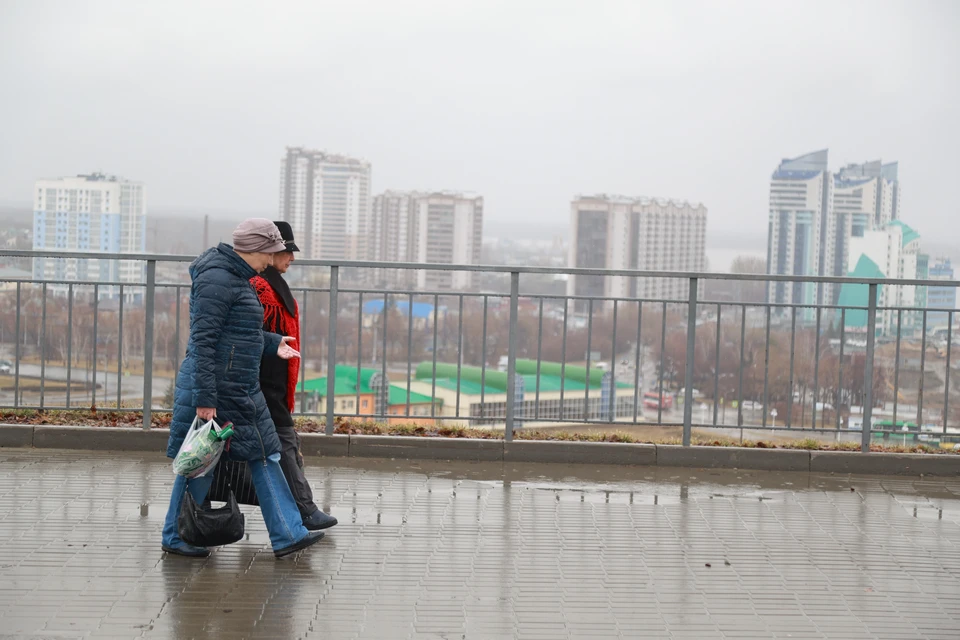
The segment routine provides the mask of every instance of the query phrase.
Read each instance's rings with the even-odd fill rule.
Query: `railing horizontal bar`
[[[122,286],[130,288],[147,287],[146,282],[120,281],[78,280],[54,280],[32,279],[20,279],[0,278],[0,282],[9,283],[36,284],[59,285],[92,286],[96,285],[103,286],[113,286],[117,287]],[[171,283],[165,286],[177,286],[176,283]],[[184,287],[184,282],[179,284]]]
[[[461,295],[461,292],[453,290],[384,289],[342,288],[338,290],[341,293],[365,294],[374,293],[382,295],[385,291],[392,295],[410,295],[427,297],[432,296],[455,297]],[[492,297],[499,297],[510,298],[510,292],[502,293],[487,291],[481,292],[463,292],[463,296],[481,298],[485,296]],[[527,296],[519,296],[523,298]]]
[[[764,309],[790,309],[859,310],[867,311],[868,306],[850,305],[744,302],[703,299],[702,306],[715,305]],[[520,299],[537,300],[590,300],[607,302],[660,303],[687,305],[687,300],[675,299],[569,295],[559,294],[521,294]],[[146,288],[147,282],[119,281],[70,280],[40,280],[32,279],[0,278],[0,283],[19,283],[23,285],[60,285],[116,287],[123,286],[129,289]],[[428,290],[390,289],[388,293],[399,295],[449,296],[462,294],[455,291]],[[510,292],[481,291],[479,292],[461,292],[467,298],[510,298]],[[383,294],[383,289],[350,288],[338,290],[342,293],[363,294]],[[888,306],[876,307],[878,311],[898,311],[917,312],[922,311],[923,307]],[[329,287],[303,287],[291,286],[291,292],[329,293]],[[168,289],[187,286],[185,282],[157,282],[154,287]],[[954,308],[928,308],[930,312],[945,313],[952,311],[960,313],[960,307]],[[941,287],[951,286],[951,281],[937,281],[935,286]],[[874,280],[855,280],[855,284],[871,284]],[[911,284],[913,281],[890,281],[897,284]],[[924,286],[934,286],[931,281],[922,281]],[[730,274],[730,280],[736,280],[735,274]]]
[[[662,278],[775,282],[798,282],[836,284],[852,283],[888,285],[930,286],[930,281],[915,279],[857,278],[830,276],[777,275],[767,274],[734,274],[714,272],[683,272],[644,270],[612,270],[592,268],[563,268],[519,266],[359,261],[333,260],[299,260],[293,265],[299,268],[311,266],[328,267],[439,271],[543,274],[548,275],[563,274],[593,276],[616,276]],[[28,258],[44,257],[68,259],[119,260],[171,262],[192,262],[197,256],[164,254],[72,252],[39,250],[2,250],[0,256]],[[937,280],[936,287],[960,287],[960,280]]]

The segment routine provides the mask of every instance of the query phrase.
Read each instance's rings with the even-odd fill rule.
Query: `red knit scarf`
[[[264,309],[264,326],[284,336],[291,336],[295,340],[291,346],[299,351],[301,349],[299,325],[299,307],[294,299],[295,313],[291,316],[271,285],[262,277],[258,275],[250,280]],[[288,359],[287,401],[288,409],[292,414],[295,406],[295,393],[298,377],[300,362],[299,358]]]

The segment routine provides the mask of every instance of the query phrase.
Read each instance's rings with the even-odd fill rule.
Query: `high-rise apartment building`
[[[454,193],[433,193],[417,198],[415,214],[416,218],[416,250],[417,262],[441,264],[479,264],[481,259],[483,228],[483,197]],[[455,290],[474,289],[475,283],[475,272],[421,271],[418,275],[418,287],[422,289],[451,289]]]
[[[848,165],[835,174],[828,170],[828,150],[824,149],[795,158],[783,160],[771,177],[768,232],[768,273],[779,275],[824,276],[842,276],[847,275],[851,260],[856,262],[860,254],[851,255],[852,238],[863,238],[868,231],[881,229],[900,217],[900,194],[897,163],[884,164],[879,161]],[[833,284],[781,283],[769,284],[769,300],[779,304],[831,304],[836,302],[839,292]]]
[[[417,210],[417,200],[422,194],[415,192],[388,191],[374,198],[370,234],[369,259],[380,262],[417,262]],[[410,287],[416,283],[416,273],[411,270],[379,270],[375,279],[377,284]]]
[[[279,214],[281,220],[289,222],[305,256],[312,259],[332,259],[361,260],[367,257],[371,210],[370,184],[371,178],[371,164],[365,160],[298,147],[288,147],[281,161]]]
[[[144,253],[146,242],[146,204],[143,184],[100,173],[38,180],[34,189],[33,222],[33,249],[112,253]],[[102,282],[142,282],[145,276],[143,264],[135,261],[62,258],[34,258],[34,278],[50,280],[90,280]],[[114,295],[113,288],[101,288],[101,295]],[[52,285],[53,290],[65,289],[64,286]]]
[[[706,270],[705,243],[707,210],[703,205],[660,199],[598,195],[578,197],[571,203],[571,236],[569,265],[574,268],[587,268],[662,271],[700,272]],[[620,276],[571,276],[567,284],[568,295],[605,297],[684,298],[690,293],[688,279],[663,277],[635,278]]]
[[[405,192],[389,191],[375,197],[373,209],[370,259],[375,261],[436,263],[443,264],[479,264],[481,256],[483,221],[483,197],[450,192]],[[384,270],[378,277],[380,284],[396,286],[416,286],[422,289],[434,290],[469,289],[475,284],[472,272]]]
[[[827,169],[827,149],[791,159],[784,159],[772,176],[770,190],[767,257],[768,273],[782,275],[799,275],[812,276],[824,273],[827,261],[826,246],[829,242],[829,223],[832,218],[832,178]],[[769,284],[769,295],[771,302],[786,304],[818,301],[817,288],[815,284],[778,282]]]
[[[843,276],[850,272],[848,268],[851,260],[856,260],[857,256],[851,254],[850,248],[853,238],[862,238],[869,230],[882,229],[891,222],[899,218],[899,185],[897,177],[898,163],[883,165],[879,160],[860,164],[848,164],[833,176],[833,223],[829,229],[831,236],[828,253],[830,259],[824,275]]]

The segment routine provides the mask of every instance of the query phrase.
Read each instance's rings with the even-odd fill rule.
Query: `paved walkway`
[[[258,511],[248,511],[248,540],[218,550],[206,561],[164,556],[158,536],[173,477],[167,459],[152,455],[0,449],[0,638],[144,637],[149,638],[692,638],[959,638],[960,626],[960,480],[853,478],[729,471],[685,471],[543,465],[501,465],[316,459],[308,471],[322,503],[342,521],[321,544],[284,561],[273,558]]]

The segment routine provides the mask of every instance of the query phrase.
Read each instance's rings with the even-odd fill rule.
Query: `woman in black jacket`
[[[216,417],[219,423],[233,422],[234,433],[224,454],[233,460],[247,461],[275,555],[281,557],[307,547],[321,539],[323,532],[307,532],[279,464],[281,447],[259,383],[260,356],[266,354],[288,359],[299,355],[289,343],[292,338],[264,332],[262,308],[249,280],[272,263],[274,253],[286,250],[276,226],[268,219],[244,220],[233,233],[234,247],[223,243],[204,252],[191,264],[190,333],[186,356],[177,375],[173,415],[167,451],[168,457],[175,457],[195,418],[205,421]],[[169,553],[193,557],[206,557],[210,550],[186,544],[178,535],[177,521],[185,491],[189,490],[198,504],[204,500],[213,480],[213,472],[201,478],[176,477],[163,531],[162,548]]]

